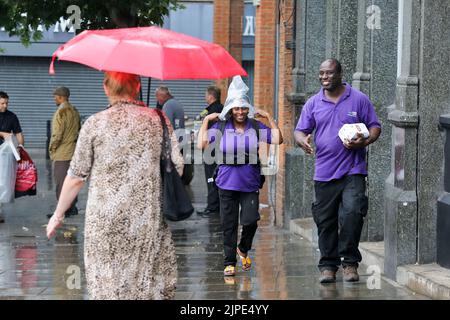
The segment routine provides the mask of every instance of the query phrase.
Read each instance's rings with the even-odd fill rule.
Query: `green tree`
[[[104,1],[96,0],[0,0],[0,24],[10,36],[19,36],[24,45],[29,45],[31,41],[36,41],[42,38],[42,33],[36,29],[41,25],[48,29],[50,27],[62,17],[68,19],[72,16],[72,12],[67,13],[67,9],[74,4],[80,8],[80,29],[76,31],[91,29],[103,29],[157,25],[162,25],[164,16],[168,15],[169,11],[184,8],[175,0],[108,0]]]

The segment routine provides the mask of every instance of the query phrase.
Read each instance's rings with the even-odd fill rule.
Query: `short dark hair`
[[[336,71],[340,74],[342,73],[342,66],[339,60],[338,60],[334,58],[330,58],[328,59],[327,59],[323,62],[328,61],[334,63],[336,67]]]
[[[0,98],[5,99],[9,99],[9,97],[7,93],[2,91],[0,91]]]
[[[70,96],[70,90],[66,87],[59,87],[54,90],[53,95],[57,95],[63,97],[69,98]]]
[[[221,90],[218,87],[214,86],[209,86],[207,89],[207,93],[212,96],[218,101],[220,101],[221,94]]]

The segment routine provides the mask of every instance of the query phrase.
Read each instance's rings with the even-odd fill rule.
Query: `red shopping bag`
[[[36,195],[36,188],[38,179],[36,166],[29,155],[23,147],[19,147],[19,153],[21,158],[18,162],[18,166],[16,178],[15,193],[15,198],[26,196],[31,196]]]

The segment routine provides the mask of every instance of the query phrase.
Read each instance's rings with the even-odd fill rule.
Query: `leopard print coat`
[[[162,184],[160,172],[160,160],[162,140],[162,126],[158,114],[153,110],[133,102],[121,101],[89,118],[81,129],[75,152],[70,165],[69,175],[86,180],[89,176],[89,191],[86,209],[84,256],[88,294],[90,299],[171,299],[174,295],[177,276],[176,257],[170,230],[162,217]],[[172,159],[181,176],[184,161],[178,149],[178,144],[169,120],[165,118],[171,134]]]

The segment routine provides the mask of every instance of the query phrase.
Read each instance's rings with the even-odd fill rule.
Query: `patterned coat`
[[[139,105],[135,102],[122,101],[114,104],[106,110],[96,114],[89,118],[81,129],[74,156],[70,164],[69,175],[85,179],[90,178],[89,192],[86,210],[84,256],[87,285],[90,299],[173,299],[177,277],[176,256],[170,230],[162,217],[162,184],[160,170],[160,160],[162,141],[162,126],[158,114],[153,110]],[[183,160],[178,148],[178,143],[167,118],[166,119],[171,134],[172,152],[172,159],[179,173],[183,170]]]

